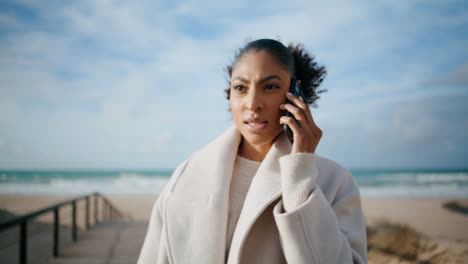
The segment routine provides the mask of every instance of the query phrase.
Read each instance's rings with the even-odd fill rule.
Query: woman
[[[314,154],[322,133],[315,123],[308,106],[319,98],[317,88],[325,74],[324,68],[318,66],[302,47],[291,45],[287,48],[277,40],[261,39],[249,43],[241,49],[228,69],[230,77],[230,86],[227,90],[230,108],[235,125],[204,148],[190,157],[178,167],[153,207],[150,223],[138,263],[328,263],[367,263],[365,226],[361,208],[359,191],[349,171],[332,161]],[[302,87],[304,99],[287,93],[295,78]],[[284,124],[289,126],[293,133],[292,144],[283,131]],[[287,112],[291,113],[297,121],[291,117],[283,116]]]

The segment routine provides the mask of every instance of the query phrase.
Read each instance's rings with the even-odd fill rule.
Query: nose
[[[246,103],[245,105],[246,109],[250,110],[251,111],[258,111],[262,109],[263,109],[264,105],[263,104],[263,99],[261,93],[257,92],[256,89],[251,89],[249,92],[248,96],[246,98]]]

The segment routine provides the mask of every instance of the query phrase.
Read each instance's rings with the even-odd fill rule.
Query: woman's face
[[[280,66],[269,53],[262,51],[247,54],[242,57],[233,68],[230,85],[230,107],[233,119],[238,129],[246,141],[253,145],[260,145],[271,144],[275,138],[282,129],[282,125],[278,122],[283,113],[278,106],[286,102],[286,93],[288,92],[290,83],[290,74]]]

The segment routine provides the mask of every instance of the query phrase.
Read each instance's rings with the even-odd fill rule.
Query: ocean
[[[0,195],[79,195],[97,191],[106,194],[141,195],[154,195],[159,193],[165,185],[172,174],[171,170],[56,170],[49,171],[43,170],[0,170]],[[468,198],[468,169],[452,170],[419,170],[415,169],[399,170],[369,170],[350,170],[359,187],[363,197],[384,197],[457,198]]]

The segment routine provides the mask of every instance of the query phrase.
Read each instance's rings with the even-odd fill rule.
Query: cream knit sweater
[[[226,257],[228,255],[233,234],[244,203],[244,201],[252,180],[255,175],[257,170],[261,164],[260,162],[250,160],[237,155],[234,166],[230,185],[228,218],[226,240]],[[293,210],[306,201],[312,189],[307,180],[286,177],[282,178],[283,200],[285,212]],[[282,164],[294,164],[302,166],[310,166],[313,162],[313,153],[296,153],[281,157]]]

